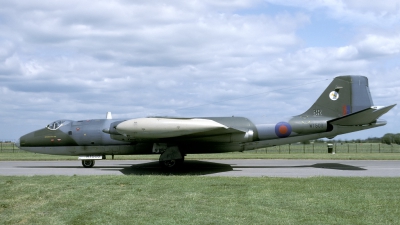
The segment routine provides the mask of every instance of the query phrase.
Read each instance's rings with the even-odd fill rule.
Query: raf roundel
[[[338,98],[339,100],[339,93],[335,91],[331,91],[333,92],[330,92],[329,96],[331,100],[336,101]]]
[[[292,128],[290,124],[286,122],[280,122],[276,124],[275,129],[275,133],[278,137],[283,138],[287,137],[291,134],[292,130]]]

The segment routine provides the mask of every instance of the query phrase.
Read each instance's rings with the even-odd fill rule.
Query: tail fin
[[[299,116],[306,117],[320,117],[335,118],[345,116],[349,114],[364,110],[373,106],[373,104],[368,84],[368,78],[364,76],[340,76],[335,78],[318,99],[306,112]]]
[[[397,105],[386,106],[388,107],[374,107],[368,85],[368,79],[363,76],[340,76],[335,78],[313,105],[304,113],[298,116],[293,117],[289,122],[292,132],[303,135],[327,132],[325,137],[331,138],[337,135],[363,130],[385,125],[387,121],[379,121],[378,118]]]

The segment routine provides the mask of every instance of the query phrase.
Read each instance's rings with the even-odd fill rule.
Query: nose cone
[[[32,147],[39,147],[62,146],[77,146],[77,145],[76,141],[72,138],[68,131],[68,128],[65,132],[60,129],[56,130],[50,130],[46,128],[44,128],[24,135],[20,137],[19,141],[20,149],[25,150],[31,151]]]
[[[25,147],[34,147],[41,146],[44,144],[45,140],[45,136],[44,134],[42,135],[43,131],[44,133],[46,129],[42,129],[24,135],[19,138],[18,142],[19,148],[25,150]]]
[[[30,147],[32,143],[33,137],[34,136],[33,133],[30,133],[26,134],[22,136],[16,141],[16,146],[17,144],[18,148],[25,150],[24,147]]]

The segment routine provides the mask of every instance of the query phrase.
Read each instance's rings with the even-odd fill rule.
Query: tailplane
[[[378,118],[396,106],[396,104],[393,105],[385,107],[377,107],[377,106],[366,109],[352,114],[329,121],[330,124],[337,125],[349,126],[360,125],[364,125],[374,123],[376,123]]]

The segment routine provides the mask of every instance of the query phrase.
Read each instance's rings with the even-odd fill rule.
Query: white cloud
[[[400,81],[399,76],[400,72],[400,68],[398,65],[397,67],[389,70],[373,69],[367,74],[372,82],[369,83],[372,89],[376,90],[375,97],[380,100],[383,104],[387,104],[387,105],[396,103],[400,104]],[[378,79],[383,78],[385,79]]]
[[[320,0],[316,1],[310,0],[291,0],[282,2],[277,0],[266,0],[266,1],[274,4],[292,6],[302,8],[313,11],[326,10],[330,16],[340,21],[345,21],[349,23],[364,24],[383,26],[390,26],[398,23],[400,16],[400,3],[398,0],[378,1],[349,0]]]
[[[374,34],[371,34],[366,36],[366,38],[358,43],[357,46],[362,55],[363,54],[379,56],[391,55],[400,53],[400,34],[387,36],[383,36]]]
[[[335,56],[337,59],[344,60],[348,60],[353,59],[357,57],[359,52],[358,49],[353,46],[346,46],[342,47],[339,47],[336,51]]]
[[[91,1],[3,1],[0,10],[0,82],[2,110],[0,115],[6,127],[17,125],[23,129],[10,132],[16,136],[60,118],[73,119],[98,118],[108,111],[112,111],[115,118],[153,115],[188,116],[212,116],[241,115],[276,119],[288,117],[299,113],[310,105],[325,87],[328,78],[343,74],[365,74],[385,80],[397,75],[392,66],[385,67],[385,73],[377,73],[382,54],[392,60],[399,54],[398,34],[391,32],[376,32],[368,26],[368,33],[356,34],[350,43],[340,47],[302,47],[302,40],[295,34],[302,26],[312,26],[310,19],[314,9],[327,8],[334,15],[365,15],[369,13],[380,23],[397,16],[391,11],[381,17],[379,13],[371,13],[373,6],[361,9],[357,4],[347,5],[339,1],[319,1],[314,5],[309,2],[303,4],[293,1],[289,4],[310,9],[311,13],[298,11],[293,13],[283,10],[272,15],[260,12],[252,13],[262,1],[170,1],[166,3],[143,1],[101,1],[95,4]],[[379,100],[389,101],[389,95],[380,92],[379,85],[372,84],[379,89]],[[6,129],[1,129],[0,135],[10,134]],[[398,90],[390,86],[390,94]],[[22,125],[23,121],[29,121],[30,126]],[[248,13],[237,13],[246,8]]]
[[[263,73],[277,77],[282,76],[294,81],[298,81],[299,77],[321,76],[326,78],[346,73],[353,74],[366,69],[368,64],[365,60],[358,58],[358,50],[353,46],[344,46],[346,47],[332,48],[307,48],[299,50],[293,53],[288,54],[285,56],[265,63],[265,66],[261,65],[256,65],[257,68],[264,68]],[[267,82],[271,77],[265,77],[259,76]]]
[[[397,0],[377,1],[373,1],[353,0],[347,0],[342,2],[351,10],[356,10],[362,12],[372,12],[378,15],[395,14],[399,13],[400,9],[400,2]]]

